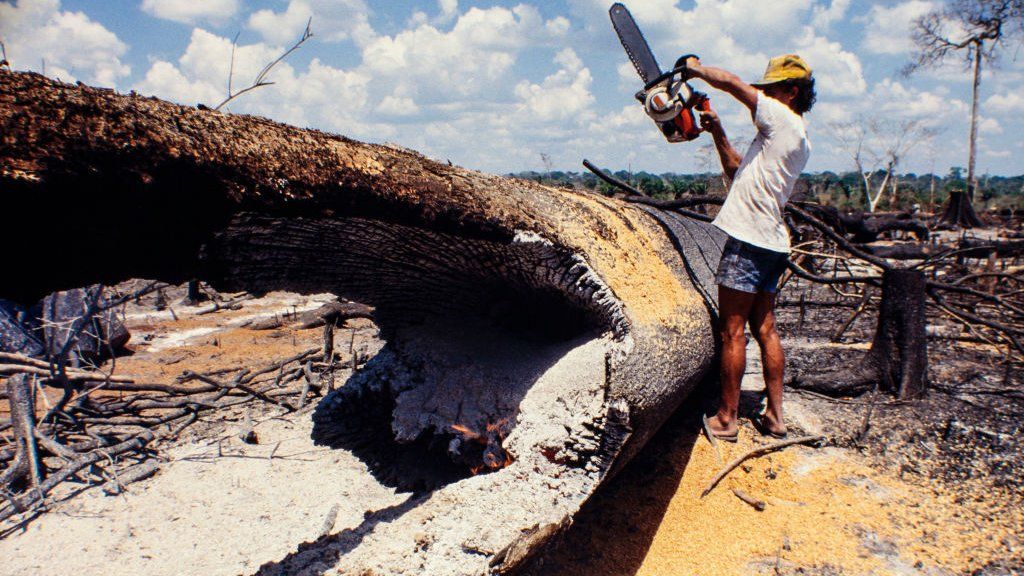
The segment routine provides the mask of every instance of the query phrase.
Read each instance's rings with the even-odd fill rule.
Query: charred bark
[[[867,245],[861,247],[872,255],[887,259],[902,260],[922,260],[934,257],[944,252],[950,251],[948,247],[935,244],[919,243],[902,243],[893,245],[877,246]]]
[[[967,229],[984,226],[984,222],[979,217],[974,209],[970,196],[960,191],[952,191],[946,204],[942,214],[939,218],[939,223],[955,227],[966,228]]]
[[[926,223],[916,219],[908,213],[880,215],[861,212],[844,213],[833,207],[812,205],[805,205],[811,212],[830,225],[837,231],[850,237],[854,243],[869,243],[878,240],[880,236],[888,232],[903,231],[913,234],[917,240],[927,240],[930,236],[930,232]]]
[[[925,393],[927,370],[927,347],[925,293],[926,282],[924,274],[921,270],[888,270],[883,273],[881,302],[875,335],[870,349],[860,360],[851,360],[847,364],[855,367],[831,371],[815,371],[796,375],[790,385],[796,388],[810,390],[832,396],[856,396],[877,387],[890,392],[902,399],[913,399]]]
[[[957,255],[967,258],[986,258],[993,253],[999,258],[1016,257],[1024,255],[1024,241],[1009,240],[1011,241],[988,240],[979,238],[963,238],[959,244],[958,249],[964,251]]]
[[[198,278],[224,290],[329,292],[371,305],[387,346],[350,380],[320,403],[315,416],[317,441],[358,451],[378,477],[406,487],[433,488],[432,497],[416,499],[417,512],[336,541],[341,571],[402,572],[427,563],[446,567],[435,573],[468,574],[507,569],[524,554],[498,554],[502,550],[535,550],[551,536],[531,527],[561,524],[646,441],[706,375],[714,356],[709,262],[717,261],[723,237],[712,227],[658,219],[649,207],[464,170],[394,147],[370,145],[255,118],[182,107],[152,99],[54,82],[37,75],[0,72],[0,184],[11,212],[47,215],[48,233],[13,254],[9,269],[24,271],[25,281],[2,287],[23,302],[61,288],[139,277],[178,281]],[[21,217],[0,228],[0,242],[36,236],[37,221]],[[436,538],[429,549],[419,549],[411,539],[419,531]],[[494,471],[466,480],[468,460]],[[66,265],[39,268],[57,254]],[[444,462],[440,473],[416,461]],[[461,465],[462,475],[444,476]],[[472,535],[473,551],[462,545]]]
[[[22,374],[7,379],[6,388],[10,409],[13,436],[16,454],[9,467],[0,474],[0,488],[4,489],[37,486],[43,481],[43,470],[39,457],[34,434],[35,424],[35,407],[31,376]]]
[[[883,388],[895,394],[901,399],[915,398],[924,394],[927,375],[927,348],[925,292],[926,281],[923,270],[891,270],[883,273],[882,296],[879,312],[878,325],[869,355],[869,360],[878,370],[879,382]]]

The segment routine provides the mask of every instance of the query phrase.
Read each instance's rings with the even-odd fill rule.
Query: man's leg
[[[756,295],[718,285],[719,319],[718,329],[722,343],[720,376],[721,390],[721,399],[717,414],[709,420],[709,426],[715,435],[732,436],[738,429],[737,419],[740,395],[740,384],[746,365],[745,351],[746,345],[745,328]]]
[[[785,358],[780,338],[776,329],[776,321],[774,312],[775,294],[761,291],[754,297],[749,319],[751,331],[760,346],[762,357],[763,372],[767,394],[767,408],[765,416],[765,425],[773,434],[786,434],[782,404]]]

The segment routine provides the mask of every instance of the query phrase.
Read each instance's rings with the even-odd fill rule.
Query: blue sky
[[[718,169],[708,137],[686,144],[666,144],[632,98],[640,83],[607,22],[608,0],[507,1],[433,0],[378,2],[359,0],[0,0],[0,38],[15,69],[44,70],[50,76],[152,95],[185,104],[215,105],[225,96],[232,39],[238,33],[234,83],[244,87],[262,67],[297,39],[310,16],[314,37],[269,76],[276,84],[249,93],[229,105],[230,112],[257,114],[366,141],[392,143],[468,167],[498,173],[546,169],[543,154],[555,169],[579,171],[583,157],[613,169],[689,172]],[[819,103],[807,117],[814,152],[807,170],[852,170],[849,135],[860,127],[874,127],[864,138],[866,168],[878,160],[894,134],[911,125],[914,136],[901,157],[900,171],[946,173],[950,166],[965,166],[970,98],[969,77],[959,62],[905,79],[898,72],[910,59],[909,26],[914,18],[938,6],[938,0],[636,0],[627,2],[664,67],[682,53],[697,52],[707,64],[723,67],[750,79],[758,77],[770,56],[797,51],[811,63],[818,81]],[[1012,48],[983,80],[979,174],[1021,174],[1024,64]],[[741,145],[753,135],[749,115],[725,95],[709,91],[731,137]]]

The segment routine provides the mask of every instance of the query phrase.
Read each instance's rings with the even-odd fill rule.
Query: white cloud
[[[1024,112],[1024,97],[1018,92],[1008,92],[993,95],[984,102],[984,107],[991,112],[1002,113],[1017,113]]]
[[[225,21],[237,13],[239,6],[238,0],[143,0],[141,7],[143,11],[159,18],[189,24],[195,24],[202,21],[219,22]]]
[[[981,133],[985,134],[998,135],[1003,133],[1004,131],[1000,123],[994,118],[987,117],[979,120],[979,129]]]
[[[501,87],[509,85],[508,76],[520,52],[529,47],[551,44],[567,26],[558,19],[545,22],[536,9],[525,4],[510,9],[498,7],[486,9],[472,8],[459,16],[449,32],[425,22],[391,36],[379,36],[364,47],[362,68],[376,78],[398,87],[408,94],[416,94],[417,102],[431,104],[459,101],[471,103],[475,97],[485,93],[490,100],[509,92]]]
[[[316,37],[331,42],[350,40],[361,46],[370,42],[376,35],[369,22],[370,10],[363,0],[290,0],[286,9],[282,13],[267,9],[257,11],[250,16],[248,26],[262,35],[264,39],[274,44],[281,45],[295,41],[299,37],[309,21]]]
[[[137,83],[134,89],[142,94],[158,96],[165,99],[185,104],[205,103],[212,106],[217,104],[224,96],[223,88],[201,80],[192,80],[187,77],[172,63],[160,60],[155,60],[141,82]]]
[[[816,88],[822,98],[862,95],[865,91],[867,84],[864,78],[860,60],[854,53],[844,50],[841,44],[811,33],[809,29],[804,29],[803,35],[795,40],[794,48],[812,67],[816,82]]]
[[[392,116],[414,116],[420,112],[420,108],[411,98],[393,95],[389,95],[382,99],[375,110],[382,114]]]
[[[851,2],[850,0],[832,0],[828,6],[822,5],[815,5],[813,8],[813,23],[816,28],[826,29],[836,22],[840,21],[845,17]]]
[[[20,0],[15,4],[0,2],[0,36],[5,42],[8,57],[14,68],[41,71],[44,61],[47,74],[68,81],[80,80],[104,86],[116,86],[117,80],[130,74],[130,67],[121,60],[129,47],[113,33],[81,12],[60,11],[60,0]]]
[[[876,5],[872,7],[867,17],[862,45],[862,49],[869,53],[878,54],[901,55],[908,54],[913,48],[910,32],[914,21],[919,17],[936,8],[936,3],[922,0],[911,0],[889,7]]]
[[[539,85],[523,80],[515,87],[515,94],[520,100],[518,111],[525,116],[524,121],[562,121],[577,117],[594,103],[594,97],[589,90],[592,80],[590,72],[571,48],[565,48],[556,55],[555,60],[561,67],[556,73],[549,76]]]

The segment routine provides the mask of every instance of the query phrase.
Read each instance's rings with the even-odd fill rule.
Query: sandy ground
[[[754,460],[734,472],[704,500],[698,495],[721,465],[709,442],[696,434],[699,405],[678,413],[635,460],[585,506],[561,548],[548,555],[536,574],[640,575],[819,574],[965,574],[1011,554],[1022,555],[1023,513],[996,512],[985,498],[965,501],[947,486],[907,479],[870,465],[866,458],[849,449],[797,447]],[[163,448],[161,471],[155,478],[132,485],[126,495],[110,497],[86,488],[0,541],[0,574],[107,575],[252,574],[264,563],[279,561],[323,533],[359,529],[372,514],[402,504],[408,497],[373,482],[362,464],[347,452],[312,446],[309,411],[289,415],[263,409],[253,415],[260,444],[247,446],[236,438],[240,413],[195,425],[180,444]],[[248,318],[315,307],[325,298],[278,294],[246,303],[242,310],[197,316],[189,309],[176,310],[178,321],[165,312],[138,310],[128,318],[137,354],[118,360],[118,372],[167,382],[183,370],[266,363],[319,344],[320,330],[252,331],[238,326]],[[789,405],[789,419],[806,432],[830,434],[819,415],[794,397]],[[747,424],[738,444],[721,444],[725,461],[764,441]],[[372,354],[380,345],[372,325],[354,327],[355,345]],[[756,354],[751,354],[744,401],[756,403],[760,386]],[[732,493],[734,487],[768,503],[765,512],[756,512]],[[347,350],[349,339],[338,337],[338,350]]]

